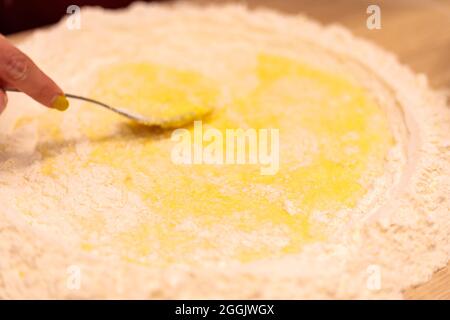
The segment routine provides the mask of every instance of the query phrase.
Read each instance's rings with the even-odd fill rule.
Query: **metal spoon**
[[[209,114],[213,109],[209,109],[204,113],[192,112],[188,112],[174,117],[166,118],[153,118],[145,116],[135,113],[119,108],[113,107],[109,105],[99,101],[89,98],[73,94],[65,93],[65,96],[68,98],[76,99],[84,101],[98,105],[118,114],[127,118],[139,124],[147,126],[165,128],[173,128],[182,126],[190,123]],[[20,92],[19,90],[7,88],[6,91],[13,92]]]

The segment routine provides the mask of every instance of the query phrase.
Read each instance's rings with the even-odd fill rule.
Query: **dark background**
[[[67,7],[71,5],[77,5],[81,7],[87,5],[100,5],[106,8],[120,8],[129,5],[134,0],[0,0],[0,33],[5,34],[9,34],[37,27],[51,24],[60,20],[66,13]],[[150,0],[144,2],[152,2]]]

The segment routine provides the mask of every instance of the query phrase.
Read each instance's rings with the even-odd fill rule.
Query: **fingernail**
[[[64,95],[57,95],[53,100],[51,106],[54,109],[56,109],[60,111],[64,111],[68,109],[69,105],[69,101],[67,99]]]

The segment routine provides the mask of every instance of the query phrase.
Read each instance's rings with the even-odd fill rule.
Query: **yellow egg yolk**
[[[219,258],[244,262],[299,252],[304,244],[326,238],[326,229],[316,217],[320,213],[332,220],[337,211],[353,209],[366,193],[371,180],[382,173],[386,155],[393,142],[385,114],[368,92],[342,75],[329,73],[283,57],[261,54],[254,72],[258,84],[245,95],[232,95],[232,100],[205,120],[205,125],[224,131],[230,128],[278,128],[280,132],[280,168],[277,174],[264,176],[259,173],[259,167],[250,165],[177,165],[171,161],[170,152],[173,147],[169,132],[156,132],[143,128],[118,125],[118,118],[102,110],[86,106],[79,111],[78,118],[81,140],[89,145],[88,157],[76,157],[76,142],[65,141],[60,132],[50,132],[48,128],[57,128],[57,122],[42,121],[39,149],[43,154],[41,171],[57,180],[85,171],[94,177],[102,167],[125,199],[120,217],[112,218],[108,213],[94,208],[87,216],[80,217],[74,209],[65,213],[80,235],[80,246],[86,250],[112,251],[129,261],[148,263],[202,262]],[[200,74],[193,71],[183,71],[148,63],[115,65],[101,72],[93,95],[112,104],[126,105],[160,118],[217,105],[219,88]],[[129,216],[126,211],[132,207],[130,196],[136,196],[145,206],[146,210]],[[65,146],[64,152],[58,152],[48,147],[48,142],[58,140]],[[113,223],[123,225],[115,231],[108,226]]]

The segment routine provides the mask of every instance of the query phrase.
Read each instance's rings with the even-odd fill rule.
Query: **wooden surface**
[[[251,7],[269,7],[287,13],[296,13],[301,12],[323,23],[339,23],[350,29],[355,35],[369,39],[388,50],[397,54],[401,62],[408,65],[417,72],[426,74],[434,88],[450,90],[450,0],[391,0],[377,1],[355,0],[249,0],[245,2]],[[424,284],[409,289],[404,292],[404,296],[409,299],[450,299],[450,262],[449,265],[435,273],[431,280]],[[366,26],[367,15],[366,10],[369,4],[376,4],[380,6],[381,12],[381,30],[369,30]],[[215,1],[198,0],[194,2],[226,2],[226,0]],[[27,36],[23,34],[12,38],[18,40]]]

